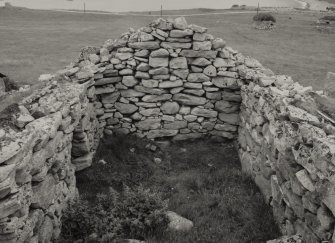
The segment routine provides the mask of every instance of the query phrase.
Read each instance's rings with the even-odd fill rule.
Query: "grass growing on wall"
[[[149,143],[134,137],[117,137],[101,143],[93,167],[77,174],[77,182],[80,194],[93,204],[97,193],[105,193],[112,187],[117,190],[121,190],[124,184],[135,189],[140,185],[154,192],[160,192],[163,200],[168,200],[168,209],[173,211],[193,221],[195,226],[189,233],[173,233],[165,231],[161,231],[145,238],[148,243],[161,242],[189,243],[197,242],[201,243],[248,242],[264,242],[280,235],[278,228],[275,223],[269,206],[264,203],[263,198],[259,191],[251,179],[241,172],[240,166],[236,150],[232,144],[215,143],[207,141],[199,141],[183,143],[173,143],[162,150],[158,148],[155,152],[150,151],[144,147]],[[155,163],[154,158],[160,158],[161,162]]]

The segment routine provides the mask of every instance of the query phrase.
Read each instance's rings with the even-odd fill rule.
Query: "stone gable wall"
[[[225,42],[208,34],[206,28],[187,24],[183,17],[172,20],[160,19],[136,31],[131,29],[116,40],[108,40],[99,48],[89,47],[83,49],[78,61],[53,75],[40,76],[47,85],[25,99],[17,106],[10,107],[6,116],[0,115],[0,242],[48,242],[56,240],[60,232],[60,217],[69,200],[76,197],[75,172],[89,167],[101,137],[117,134],[133,134],[151,139],[169,138],[179,140],[211,137],[220,141],[228,139],[238,139],[238,147],[243,170],[252,176],[272,208],[284,235],[302,234],[307,242],[330,242],[334,234],[335,204],[334,174],[335,170],[334,155],[335,151],[334,122],[331,118],[334,102],[322,92],[313,92],[311,88],[301,86],[285,76],[275,76],[272,71],[265,68],[255,59],[247,57],[227,46]]]
[[[94,74],[83,71],[77,72],[77,78],[83,81],[90,78],[94,79],[95,92],[97,96],[98,116],[106,134],[120,133],[125,134],[134,134],[151,139],[165,137],[171,137],[175,140],[182,140],[192,138],[198,138],[209,135],[221,139],[232,139],[237,135],[238,113],[241,100],[238,75],[233,58],[234,51],[229,48],[225,48],[225,42],[221,39],[216,39],[208,33],[206,28],[193,25],[188,26],[184,18],[180,18],[174,21],[159,20],[137,31],[132,30],[122,35],[121,39],[106,42],[100,50],[90,50],[81,56],[84,60],[88,60],[100,66],[100,70]]]

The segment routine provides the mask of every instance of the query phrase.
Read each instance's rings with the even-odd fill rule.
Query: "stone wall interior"
[[[315,92],[309,87],[302,87],[289,77],[276,75],[253,58],[244,56],[227,45],[223,39],[215,38],[207,32],[206,28],[195,25],[188,25],[183,17],[175,19],[160,19],[136,31],[131,29],[117,40],[107,40],[100,48],[88,47],[83,49],[78,60],[56,74],[43,76],[44,88],[37,90],[18,104],[8,107],[0,117],[0,242],[53,242],[59,237],[62,212],[68,202],[77,196],[75,172],[90,167],[96,149],[102,136],[108,137],[117,134],[133,134],[145,138],[182,140],[211,137],[217,140],[237,140],[242,169],[252,176],[267,200],[273,207],[273,212],[284,235],[301,234],[307,242],[335,242],[334,228],[335,216],[335,123],[332,119],[334,100],[322,91]]]

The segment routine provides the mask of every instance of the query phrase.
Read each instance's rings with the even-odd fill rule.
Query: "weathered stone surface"
[[[184,42],[162,42],[161,45],[162,48],[169,49],[190,49],[192,46],[192,44],[187,42],[186,43]]]
[[[183,17],[180,17],[176,18],[173,22],[173,27],[177,28],[175,29],[179,29],[183,30],[187,28],[188,26],[186,19]]]
[[[130,104],[119,103],[115,103],[115,107],[120,113],[125,114],[131,114],[138,110],[138,107],[136,105]]]
[[[181,104],[186,105],[204,105],[206,103],[206,99],[202,97],[198,97],[190,95],[184,94],[176,94],[174,95],[173,96],[173,100],[176,101]]]
[[[154,116],[154,117],[159,115],[160,113],[160,109],[158,108],[151,108],[153,109],[148,109],[142,110],[139,112],[141,115],[149,117]]]
[[[290,105],[286,108],[288,109],[288,114],[291,121],[295,122],[299,122],[304,121],[308,122],[312,124],[319,124],[320,122],[318,118],[311,114],[297,107]]]
[[[221,121],[226,122],[233,125],[238,125],[240,122],[240,118],[238,114],[233,114],[219,113],[219,118]]]
[[[212,79],[212,83],[216,86],[220,88],[225,88],[229,89],[238,90],[240,87],[237,79],[233,78],[221,77],[215,77]]]
[[[237,127],[233,125],[227,124],[216,124],[214,128],[217,130],[222,131],[235,132],[237,131]]]
[[[132,87],[136,85],[137,83],[138,85],[138,81],[135,77],[131,76],[123,76],[122,82],[125,86],[130,87]]]
[[[150,67],[150,65],[146,63],[142,63],[138,65],[136,69],[137,70],[142,72],[146,72],[149,71]]]
[[[192,42],[192,39],[190,37],[180,38],[173,38],[169,37],[165,40],[168,42],[173,43],[179,42],[180,43],[187,43]]]
[[[132,89],[127,89],[129,90],[121,90],[121,92],[120,92],[122,97],[128,98],[137,97],[141,97],[145,95],[145,93],[137,91]]]
[[[3,219],[12,214],[13,214],[21,208],[21,203],[20,199],[17,194],[15,196],[15,194],[6,198],[0,202],[0,218]]]
[[[311,179],[306,170],[301,170],[296,173],[296,176],[300,183],[308,190],[312,192],[316,189],[315,188],[314,184]]]
[[[120,92],[116,92],[114,93],[102,95],[102,103],[107,104],[105,103],[109,104],[113,104],[117,101],[120,96]]]
[[[56,183],[55,178],[54,180],[53,176],[50,175],[45,178],[45,180],[39,183],[35,186],[32,187],[34,195],[31,206],[34,208],[39,208],[46,209],[52,204],[55,197],[56,187],[55,188]]]
[[[203,67],[205,67],[209,65],[211,65],[211,63],[208,59],[200,57],[198,59],[197,57],[194,61],[193,59],[192,65]]]
[[[181,56],[193,58],[201,57],[206,58],[215,58],[217,55],[217,51],[203,51],[187,50],[182,50],[180,53]]]
[[[165,137],[172,137],[178,134],[178,130],[150,130],[147,136],[148,139],[151,139]]]
[[[190,82],[194,82],[197,83],[210,81],[210,78],[204,74],[202,73],[190,73],[188,76],[187,80]]]
[[[133,53],[116,53],[115,56],[115,58],[117,58],[123,61],[126,60],[127,60],[133,57]]]
[[[158,86],[159,82],[156,80],[149,79],[147,80],[142,80],[142,84],[144,87],[153,88],[159,87]]]
[[[199,33],[203,33],[207,32],[207,28],[192,24],[191,25],[187,26],[195,32]]]
[[[189,29],[184,29],[186,30],[172,30],[170,33],[170,37],[175,38],[182,38],[187,36],[191,36],[193,35],[193,31]]]
[[[161,48],[161,49],[153,51],[154,52],[151,52],[150,56],[153,57],[169,57],[169,53],[168,50]]]
[[[235,66],[234,62],[228,59],[218,58],[216,58],[213,64],[214,66],[218,68],[223,67],[227,68],[228,67],[233,67]]]
[[[216,38],[212,41],[213,47],[213,49],[224,48],[226,46],[226,42],[222,39],[220,38]]]
[[[142,93],[150,94],[155,95],[159,95],[167,93],[167,91],[162,89],[152,88],[150,88],[138,85],[139,86],[135,86],[135,90]]]
[[[134,55],[137,57],[148,57],[150,53],[150,51],[145,49],[144,50],[140,50],[136,51]]]
[[[227,113],[231,113],[235,112],[239,110],[239,104],[234,103],[222,100],[223,101],[219,101],[215,103],[215,109],[220,112]]]
[[[218,113],[217,111],[211,110],[210,110],[196,107],[192,109],[191,114],[193,115],[205,117],[210,118],[217,117]]]
[[[184,85],[185,88],[194,89],[202,89],[202,87],[203,87],[201,83],[191,83],[185,82]]]
[[[163,57],[165,58],[156,58],[150,57],[149,60],[149,64],[150,66],[155,68],[160,67],[168,67],[169,63],[169,58]]]
[[[108,84],[112,84],[117,83],[122,81],[122,77],[112,77],[108,78],[103,78],[99,80],[98,79],[95,83],[95,86],[105,85]]]
[[[157,42],[147,41],[149,42],[140,42],[128,43],[128,46],[135,49],[143,49],[152,50],[159,49],[160,47],[159,43]]]
[[[185,89],[181,92],[188,94],[199,96],[203,96],[205,93],[205,91],[201,89]]]
[[[136,127],[141,130],[145,131],[149,130],[153,130],[161,128],[161,119],[146,119],[144,120],[139,122],[135,124]]]
[[[174,69],[176,70],[172,70],[172,74],[176,76],[177,77],[182,78],[180,79],[184,80],[188,77],[189,73],[189,70],[187,69]]]
[[[175,121],[173,122],[164,124],[164,129],[173,130],[178,130],[184,128],[188,127],[187,126],[187,122],[185,121]]]
[[[154,75],[164,75],[169,74],[169,69],[165,67],[159,67],[161,68],[151,69],[149,72],[149,74]]]
[[[165,102],[161,107],[161,109],[163,113],[163,114],[167,114],[170,115],[178,113],[178,112],[180,108],[179,104],[176,102]]]
[[[214,38],[211,34],[205,33],[195,33],[193,36],[193,40],[196,41],[208,41],[206,40],[210,41],[214,39]]]
[[[72,162],[74,164],[75,168],[76,171],[80,171],[85,169],[91,166],[92,164],[93,157],[93,153],[90,153],[84,156],[73,159]]]
[[[168,100],[172,98],[172,95],[170,94],[164,94],[159,96],[157,95],[147,95],[142,98],[142,101],[147,102],[157,102],[164,101]]]
[[[185,218],[184,218],[177,214],[171,211],[169,211],[165,214],[168,218],[169,222],[168,226],[170,230],[177,231],[190,231],[193,227],[193,222]]]
[[[181,80],[178,80],[174,81],[164,81],[159,83],[159,88],[173,88],[183,86],[183,82]]]
[[[118,75],[118,70],[110,69],[106,69],[103,73],[103,77],[117,77]]]
[[[203,72],[205,72],[203,73],[210,77],[216,77],[217,75],[217,71],[215,67],[211,65],[210,65],[206,67]]]
[[[232,92],[224,91],[222,93],[222,99],[228,101],[239,102],[243,101],[242,100],[241,94]]]
[[[188,68],[187,61],[185,57],[178,57],[176,58],[172,58],[170,61],[169,65],[171,69],[186,69]]]
[[[140,79],[150,79],[150,77],[149,73],[145,72],[137,71],[135,75],[135,78]]]
[[[206,51],[207,49],[207,51],[211,50],[212,46],[212,42],[211,41],[195,42],[197,41],[193,42],[193,50],[200,51],[198,50],[202,51]]]
[[[174,141],[192,140],[198,139],[204,137],[204,134],[200,133],[196,133],[192,132],[194,133],[184,134],[178,134],[175,136],[173,138]]]

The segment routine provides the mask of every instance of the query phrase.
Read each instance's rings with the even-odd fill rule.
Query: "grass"
[[[162,192],[163,199],[169,199],[169,209],[193,221],[195,226],[189,233],[176,233],[162,232],[145,240],[149,243],[189,243],[193,242],[210,243],[228,243],[255,242],[260,243],[278,237],[280,234],[272,215],[270,207],[264,203],[263,198],[256,186],[249,177],[241,172],[238,156],[233,144],[217,143],[206,141],[199,141],[180,143],[175,143],[159,148],[155,152],[149,151],[145,147],[149,142],[133,137],[114,137],[110,140],[104,140],[98,149],[92,168],[77,174],[77,184],[80,195],[94,203],[97,193],[106,193],[110,187],[120,190],[123,184],[133,187],[141,185],[154,191]],[[161,163],[155,163],[153,158],[161,158]],[[102,159],[106,161],[105,165],[98,162]]]
[[[23,84],[35,84],[40,74],[54,72],[62,68],[75,59],[83,46],[91,45],[100,46],[104,40],[111,38],[117,38],[131,26],[136,29],[149,23],[157,17],[126,16],[68,13],[21,9],[0,9],[0,25],[1,31],[0,52],[0,71]],[[327,71],[334,71],[335,52],[330,51],[335,49],[334,35],[318,32],[314,25],[315,21],[323,15],[321,13],[313,12],[298,12],[282,12],[274,13],[278,23],[276,30],[270,32],[255,30],[252,26],[252,19],[254,13],[233,14],[200,16],[187,17],[188,22],[208,27],[210,32],[215,36],[224,38],[229,45],[247,55],[253,56],[275,72],[279,74],[287,74],[306,86],[311,85],[318,89],[322,88]]]

